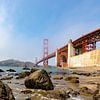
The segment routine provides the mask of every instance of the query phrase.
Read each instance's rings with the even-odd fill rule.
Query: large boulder
[[[28,88],[40,89],[47,90],[53,90],[54,88],[54,87],[47,72],[46,71],[42,69],[43,70],[38,70],[31,74],[30,75],[25,81],[25,86]]]
[[[14,95],[13,97],[12,91],[9,86],[5,84],[0,80],[0,100],[15,100]]]

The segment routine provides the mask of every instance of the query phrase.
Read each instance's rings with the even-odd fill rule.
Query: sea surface
[[[48,72],[55,73],[53,74],[57,73],[61,74],[59,73],[63,74],[61,73],[67,73],[68,75],[69,71],[68,69],[58,69],[58,68],[54,66],[50,67],[52,66],[46,67],[46,68],[41,66],[41,67],[29,67],[31,71],[32,68],[34,69],[35,68],[40,69],[44,69]],[[8,71],[6,70],[13,69],[17,72],[15,73],[20,73],[24,71],[29,71],[27,70],[23,70],[24,67],[20,67],[10,66],[0,66],[0,69],[4,70],[6,72]]]

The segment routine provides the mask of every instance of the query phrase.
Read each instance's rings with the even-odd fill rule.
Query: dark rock
[[[86,76],[90,76],[92,74],[88,72],[82,72],[84,71],[80,72],[82,71],[78,72],[80,71],[73,71],[72,74],[82,75]]]
[[[32,68],[30,72],[32,73],[38,70],[39,69],[33,68]]]
[[[30,90],[22,90],[21,93],[28,94],[33,92]]]
[[[13,97],[12,91],[9,86],[5,84],[0,80],[0,100],[15,100],[14,95]]]
[[[30,70],[30,68],[26,67],[24,67],[23,70]]]
[[[4,72],[1,68],[0,71],[0,72]]]
[[[68,88],[67,93],[70,94],[74,91],[73,90],[72,88]]]
[[[73,79],[69,82],[74,83],[79,83],[79,80],[77,79]]]
[[[67,81],[69,81],[73,83],[79,83],[79,77],[73,76],[69,76],[64,79]]]
[[[93,95],[93,100],[100,100],[100,95]]]
[[[54,88],[54,87],[47,72],[44,70],[39,70],[37,71],[33,72],[35,73],[30,74],[30,75],[25,81],[25,86],[28,88],[40,89],[47,90],[53,90]]]
[[[79,79],[79,77],[73,76],[67,76],[69,77],[65,77],[66,82],[67,81]]]
[[[80,93],[77,91],[72,91],[71,95],[74,97],[77,97]]]
[[[11,81],[9,81],[6,83],[11,83]]]
[[[17,72],[13,69],[7,69],[9,70],[5,70],[11,72]]]
[[[87,87],[83,86],[84,87],[81,87],[79,91],[81,93],[79,94],[86,95],[92,95],[93,93],[93,91]]]
[[[54,90],[52,91],[48,91],[47,94],[48,99],[49,98],[53,98],[59,100],[66,100],[71,97],[69,95],[66,91],[62,90]]]
[[[25,78],[25,77],[30,75],[30,72],[23,72],[19,74],[16,78],[17,79]]]
[[[0,80],[10,80],[14,77],[12,76],[7,76],[0,78]]]

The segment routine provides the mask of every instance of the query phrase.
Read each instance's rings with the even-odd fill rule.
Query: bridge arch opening
[[[96,48],[99,49],[100,49],[100,41],[96,42]]]
[[[61,55],[60,58],[60,67],[65,67],[65,65],[67,62],[67,57],[65,55]]]
[[[67,61],[66,56],[63,55],[61,56],[62,62],[66,63]]]

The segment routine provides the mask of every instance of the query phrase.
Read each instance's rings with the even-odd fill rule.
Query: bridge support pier
[[[68,67],[71,67],[70,62],[70,58],[75,55],[75,48],[73,47],[72,40],[70,38],[68,45],[68,57],[67,61],[68,63]]]
[[[88,43],[84,42],[82,44],[82,53],[86,52],[86,48],[87,44]]]
[[[58,48],[56,51],[55,62],[56,66],[59,66],[60,62],[59,64],[59,59]]]

